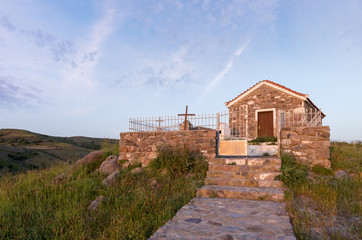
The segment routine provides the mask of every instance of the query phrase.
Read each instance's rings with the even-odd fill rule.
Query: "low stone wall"
[[[120,134],[120,148],[119,159],[124,159],[128,161],[132,164],[139,162],[144,166],[148,165],[152,159],[157,156],[157,147],[164,145],[177,146],[181,147],[185,146],[192,150],[200,150],[204,155],[208,159],[214,158],[216,154],[216,130],[206,129],[201,130],[174,131],[162,132],[125,132]]]
[[[330,130],[329,126],[319,126],[315,127],[287,127],[281,129],[280,138],[280,150],[286,152],[290,152],[295,156],[297,160],[305,164],[312,166],[317,165],[321,165],[327,168],[331,168],[330,157]]]

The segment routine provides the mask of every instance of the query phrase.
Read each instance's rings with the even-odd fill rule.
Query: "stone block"
[[[318,152],[317,150],[318,156],[322,159],[329,159],[330,157],[330,151],[328,147],[322,147]]]
[[[327,141],[323,141],[323,147],[328,147],[329,149],[330,145],[330,141],[329,140]]]
[[[301,151],[304,149],[299,145],[295,145],[297,146],[292,147],[292,151]]]
[[[308,127],[306,128],[304,128],[303,131],[303,135],[314,136],[316,135],[316,133],[315,129]]]
[[[314,143],[310,144],[310,148],[313,149],[321,149],[323,147],[323,143],[321,142],[312,142]]]
[[[324,138],[329,138],[330,137],[330,133],[328,132],[323,132],[319,135]]]
[[[331,162],[328,160],[324,159],[320,159],[318,160],[314,160],[311,164],[311,166],[320,165],[326,168],[331,168]]]
[[[120,146],[119,149],[120,152],[128,152],[128,148],[124,146]]]
[[[295,128],[295,130],[298,135],[302,135],[303,133],[303,128],[297,127],[299,128]]]
[[[282,138],[281,143],[283,146],[291,145],[292,141],[289,139],[283,139]]]

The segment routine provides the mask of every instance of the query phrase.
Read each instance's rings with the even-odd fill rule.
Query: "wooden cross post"
[[[184,126],[184,130],[186,130],[187,118],[189,116],[195,116],[195,114],[188,114],[188,105],[186,105],[186,110],[185,114],[178,114],[178,116],[185,116]]]
[[[159,123],[158,131],[162,131],[161,126],[161,122],[165,121],[160,119],[162,118],[160,116],[158,120],[154,120]]]

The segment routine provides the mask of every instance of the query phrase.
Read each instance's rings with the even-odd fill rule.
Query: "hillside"
[[[78,161],[78,164],[57,164],[47,169],[30,171],[13,176],[8,173],[0,177],[0,239],[123,239],[133,239],[138,240],[147,239],[161,226],[171,219],[179,209],[195,197],[196,189],[202,186],[207,170],[207,163],[200,152],[192,152],[185,149],[173,149],[167,148],[159,153],[149,166],[143,168],[138,164],[123,167],[109,176],[101,166],[109,155],[118,155],[118,142],[113,145],[109,144],[101,151],[97,151]],[[117,176],[111,181],[103,182],[113,176]]]
[[[0,239],[147,239],[161,226],[171,219],[179,209],[195,197],[196,189],[202,186],[206,175],[207,165],[202,156],[182,149],[158,151],[158,155],[149,166],[140,171],[136,171],[140,164],[124,166],[114,179],[114,185],[103,184],[104,180],[111,176],[100,171],[102,162],[110,155],[118,155],[118,143],[104,147],[102,153],[96,156],[94,161],[84,161],[84,165],[68,164],[59,164],[43,170],[29,171],[15,175],[7,174],[0,176]],[[292,155],[282,154],[282,166],[280,178],[284,183],[286,198],[285,204],[297,239],[362,239],[361,177],[362,163],[362,142],[349,143],[331,142],[331,157],[332,169],[326,169],[320,166],[309,168],[296,162]],[[99,197],[103,198],[94,212],[90,207]]]
[[[114,143],[118,141],[114,139],[92,138],[79,136],[71,137],[57,137],[40,134],[24,130],[14,129],[0,129],[0,175],[6,171],[15,172],[23,171],[29,169],[41,169],[46,168],[57,162],[68,161],[72,162],[88,154],[90,151],[100,149],[105,142]]]

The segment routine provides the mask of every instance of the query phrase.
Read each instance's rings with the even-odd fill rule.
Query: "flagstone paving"
[[[177,239],[193,239],[204,240],[208,239],[223,240],[260,239],[295,239],[288,215],[285,209],[285,204],[280,202],[234,199],[200,197],[193,199],[186,205],[179,210],[174,218],[168,222],[152,235],[150,240]]]
[[[282,182],[275,180],[275,176],[280,175],[281,161],[278,157],[262,157],[260,158],[216,158],[210,160],[205,185],[197,190],[196,198],[179,210],[174,218],[167,223],[151,236],[150,240],[179,239],[193,239],[204,240],[208,239],[223,240],[258,239],[295,239],[289,217],[285,210],[284,197],[284,192],[282,188]]]

